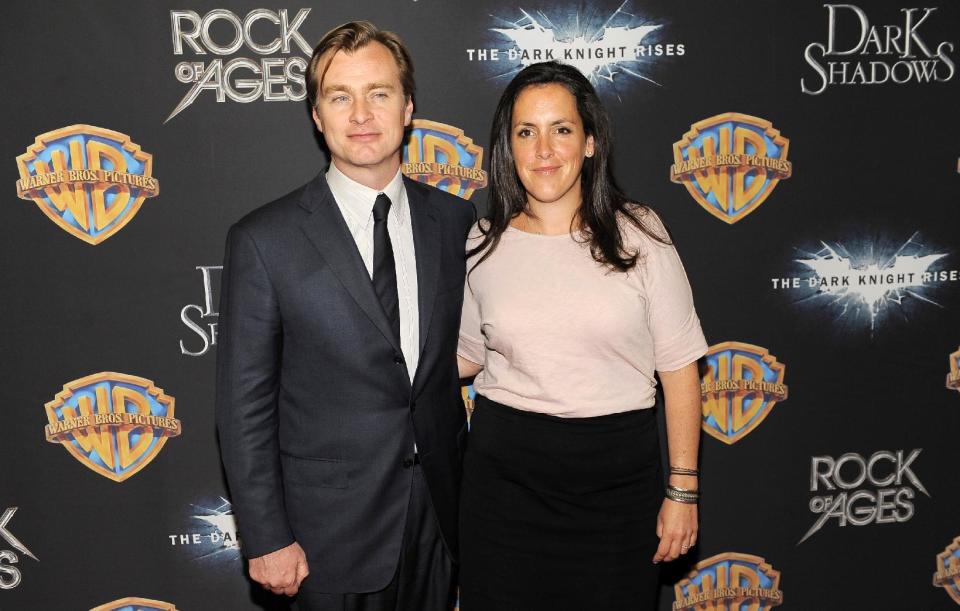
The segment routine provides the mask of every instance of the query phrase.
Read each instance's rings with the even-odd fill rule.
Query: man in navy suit
[[[465,273],[464,242],[475,213],[469,202],[404,177],[400,171],[402,139],[413,112],[414,75],[408,52],[397,37],[367,22],[350,22],[330,31],[315,48],[306,79],[315,122],[331,153],[330,167],[295,191],[252,212],[231,227],[227,240],[221,302],[216,414],[222,457],[252,579],[277,594],[296,595],[301,609],[441,610],[451,608],[457,540],[457,503],[461,459],[466,431],[455,356]]]

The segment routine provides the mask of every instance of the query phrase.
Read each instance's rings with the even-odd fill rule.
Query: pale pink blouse
[[[578,243],[571,235],[545,236],[508,228],[494,253],[470,273],[465,291],[458,355],[485,367],[474,380],[474,390],[490,399],[518,409],[564,417],[591,417],[651,407],[655,401],[655,371],[674,371],[698,359],[707,349],[685,271],[674,246],[661,245],[630,225],[626,230],[629,245],[640,248],[642,259],[629,273],[612,271],[592,259],[587,244]],[[653,213],[644,217],[649,226],[665,235],[663,226]],[[480,242],[480,231],[474,225],[467,242],[468,251]],[[467,260],[468,272],[477,257]]]

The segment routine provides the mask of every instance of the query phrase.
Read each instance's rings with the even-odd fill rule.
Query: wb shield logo
[[[777,361],[765,348],[741,342],[724,342],[710,347],[706,356],[707,370],[701,381],[702,415],[702,430],[726,444],[734,444],[755,429],[769,414],[776,402],[786,400],[788,389],[784,382],[785,366]]]
[[[675,600],[672,606],[673,611],[688,609],[749,609],[753,611],[766,611],[783,603],[783,594],[780,588],[780,573],[762,558],[754,555],[732,552],[727,552],[709,558],[698,563],[687,577],[675,585]]]
[[[48,422],[45,431],[47,441],[62,444],[77,460],[98,474],[118,482],[126,480],[148,465],[162,449],[168,438],[179,435],[181,431],[180,421],[174,418],[174,398],[167,395],[151,381],[140,377],[112,372],[105,372],[92,375],[67,383],[55,399],[45,405]]]
[[[439,188],[465,199],[469,199],[476,189],[484,188],[487,184],[487,173],[482,169],[483,155],[483,148],[473,143],[472,139],[465,136],[463,130],[442,123],[426,120],[417,119],[412,121],[409,139],[404,146],[402,172],[410,178]]]
[[[134,597],[126,597],[91,609],[90,611],[177,611],[175,605],[163,601]]]
[[[954,602],[960,605],[960,537],[957,537],[948,545],[944,551],[937,555],[936,561],[937,569],[933,577],[933,585],[937,587],[943,587]]]
[[[472,384],[461,387],[461,395],[466,411],[467,409],[468,418],[473,413],[476,397],[476,392]]]
[[[946,382],[947,388],[960,391],[960,348],[957,351],[950,354],[949,359],[949,371],[947,375]]]
[[[145,152],[126,135],[115,131],[88,125],[74,125],[40,135],[24,154],[16,157],[20,177],[16,184],[19,198],[33,201],[55,223],[70,234],[90,244],[99,244],[122,229],[136,215],[145,199],[159,194],[159,181],[152,176],[152,155]]]
[[[712,215],[729,224],[739,221],[752,212],[766,200],[780,181],[791,176],[792,164],[787,159],[789,142],[769,121],[741,113],[724,113],[695,123],[682,139],[673,145],[674,162],[671,168],[671,181],[684,184],[695,200]]]

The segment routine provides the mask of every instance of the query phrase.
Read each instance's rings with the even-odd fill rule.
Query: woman
[[[552,62],[530,65],[515,77],[501,96],[492,130],[490,215],[473,229],[468,244],[468,276],[458,353],[461,377],[475,376],[476,401],[465,459],[461,506],[461,607],[464,611],[653,609],[658,587],[658,562],[684,554],[696,543],[700,396],[696,361],[707,350],[684,270],[662,224],[649,208],[629,202],[615,185],[609,168],[610,130],[608,119],[589,81],[576,68]],[[655,414],[655,369],[664,387],[670,464],[667,490],[663,488]]]

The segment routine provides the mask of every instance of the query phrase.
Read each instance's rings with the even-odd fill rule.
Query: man
[[[252,579],[278,594],[295,595],[301,609],[449,610],[453,581],[451,557],[455,557],[460,460],[466,431],[455,357],[465,272],[464,243],[475,213],[469,203],[401,175],[399,149],[413,110],[413,67],[401,40],[367,22],[351,22],[329,32],[315,48],[306,77],[314,121],[332,154],[330,167],[301,188],[247,215],[228,234],[222,290],[216,409],[222,457]]]

